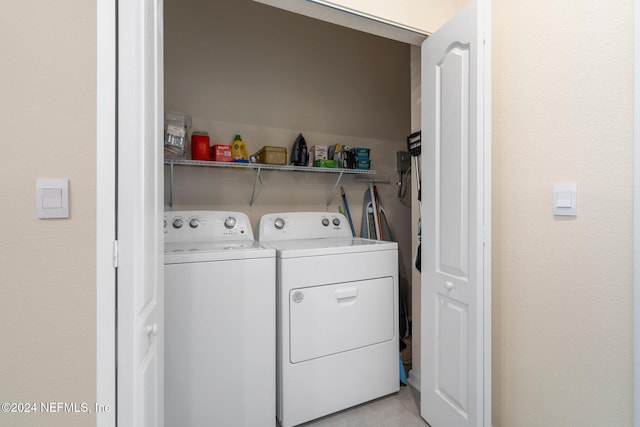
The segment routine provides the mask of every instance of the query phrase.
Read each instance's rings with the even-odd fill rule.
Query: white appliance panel
[[[349,238],[353,237],[348,221],[344,215],[338,213],[322,212],[294,212],[290,213],[276,213],[263,215],[260,221],[258,231],[258,240],[262,242],[269,241],[276,241],[306,239]]]
[[[290,359],[291,363],[297,363],[355,349],[393,340],[395,336],[394,327],[394,281],[392,277],[380,278],[305,288],[295,288],[289,291]]]
[[[357,349],[297,364],[286,363],[278,381],[282,384],[278,389],[279,394],[277,414],[282,427],[296,426],[309,421],[399,391],[399,352],[397,339],[380,344]]]
[[[166,297],[166,341],[165,354],[167,366],[172,367],[166,371],[166,425],[170,427],[215,425],[240,426],[272,426],[275,415],[275,279],[275,265],[272,257],[246,261],[239,260],[165,265]]]
[[[398,307],[398,260],[397,243],[354,238],[344,215],[322,212],[266,214],[261,218],[258,232],[260,244],[276,249],[277,334],[277,417],[282,427],[290,427],[399,391]]]
[[[282,427],[290,427],[399,391],[398,349],[398,298],[397,275],[398,271],[397,244],[393,242],[386,242],[385,250],[342,252],[340,247],[323,248],[317,256],[319,248],[303,250],[299,247],[289,250],[291,241],[265,242],[276,248],[278,317],[277,330],[277,415]],[[392,278],[392,292],[375,302],[375,307],[391,307],[392,311],[390,322],[384,329],[393,328],[393,339],[292,364],[290,350],[291,342],[290,327],[296,328],[295,320],[290,317],[290,301],[292,289],[310,289],[321,288],[326,285],[340,289],[340,283],[351,283],[375,281],[382,278]],[[336,326],[333,331],[338,335],[332,338],[345,344],[354,335],[347,330]],[[327,312],[321,322],[331,322],[331,314]],[[316,256],[305,256],[311,253]]]
[[[187,242],[165,243],[165,264],[201,262],[228,260],[236,260],[274,257],[275,253],[273,249],[266,249],[253,241],[222,241],[218,242]]]
[[[275,248],[279,251],[280,258],[312,257],[341,254],[359,253],[373,251],[395,250],[397,247],[397,242],[382,241],[351,237],[349,238],[303,239],[282,241],[264,242],[264,244]]]
[[[244,213],[220,211],[174,211],[165,213],[165,425],[185,427],[216,425],[251,427],[258,426],[272,427],[275,416],[276,309],[275,270],[275,250],[264,248],[255,242],[248,217]]]
[[[249,218],[245,213],[240,212],[218,211],[171,211],[164,214],[164,230],[165,242],[204,242],[238,240],[253,241],[254,237]]]
[[[295,258],[282,257],[280,252],[276,251],[277,274],[284,292],[288,293],[290,289],[304,287],[319,286],[329,284],[355,281],[385,277],[397,277],[398,260],[396,248],[398,244],[389,242],[393,249],[381,251],[359,252],[344,254],[340,253],[334,254],[330,252],[322,256],[303,256]]]

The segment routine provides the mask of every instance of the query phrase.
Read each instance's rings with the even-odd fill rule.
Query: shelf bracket
[[[325,210],[328,210],[330,204],[334,197],[334,195],[344,173],[344,171],[340,171],[340,173],[337,179],[335,184],[332,189],[329,195],[329,197],[325,205]]]
[[[262,179],[261,181],[260,174],[262,169],[259,167],[257,167],[256,178],[254,182],[253,188],[249,205],[250,209],[251,210],[252,210],[255,197],[256,187],[258,183],[262,184]]]

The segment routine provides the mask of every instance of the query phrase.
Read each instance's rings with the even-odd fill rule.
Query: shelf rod
[[[257,184],[260,179],[260,175],[261,169],[260,167],[257,167],[256,178],[254,182],[253,188],[252,192],[249,206],[250,208],[250,210],[252,210],[255,197],[256,188]]]
[[[341,171],[337,179],[335,184],[332,189],[329,195],[329,197],[325,205],[325,210],[328,210],[330,204],[332,200],[338,186],[343,175],[344,171]]]
[[[208,161],[204,161],[181,159],[165,159],[164,163],[171,165],[214,167],[241,169],[260,169],[286,171],[298,171],[320,173],[340,173],[360,175],[374,175],[376,170],[362,169],[323,168],[308,166],[278,165],[252,163],[241,163]]]
[[[390,183],[389,179],[385,178],[355,178],[356,183],[357,182],[361,182],[368,183],[370,182],[375,183],[388,184]]]
[[[213,167],[241,169],[256,169],[256,179],[253,186],[249,207],[251,211],[255,200],[257,183],[262,184],[261,174],[261,170],[297,171],[319,173],[327,173],[340,174],[330,194],[325,206],[327,210],[333,198],[337,188],[344,174],[363,175],[374,175],[376,170],[331,168],[321,168],[305,166],[279,165],[248,163],[247,164],[241,163],[206,161],[191,160],[185,159],[165,159],[164,164],[169,166],[170,181],[169,196],[169,206],[173,209],[174,199],[174,166],[190,166]],[[389,179],[375,179],[374,182],[381,183],[389,183]],[[368,182],[368,179],[360,178],[356,178],[356,181],[361,181]]]

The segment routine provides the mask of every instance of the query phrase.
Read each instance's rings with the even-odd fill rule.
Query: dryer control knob
[[[173,227],[177,229],[181,228],[183,225],[183,220],[179,218],[173,221]]]
[[[276,218],[274,222],[274,225],[276,229],[280,230],[284,228],[285,223],[284,219],[280,218]]]
[[[235,218],[230,216],[231,217],[226,218],[224,224],[224,225],[227,229],[231,229],[235,227],[236,223],[236,219]]]
[[[196,218],[192,218],[189,223],[189,224],[191,228],[197,228],[199,225],[199,220]]]
[[[322,225],[326,227],[326,225],[327,227],[330,223],[329,219],[325,218],[323,218],[322,221]]]
[[[332,222],[333,222],[334,226],[339,226],[340,224],[340,219],[338,218],[334,218]]]

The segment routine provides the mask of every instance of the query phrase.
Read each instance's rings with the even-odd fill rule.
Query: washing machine
[[[398,270],[397,243],[353,237],[348,222],[343,215],[324,212],[295,212],[263,215],[259,222],[258,242],[276,250],[277,326],[277,419],[283,427],[293,426],[399,391],[398,301]]]
[[[275,422],[276,356],[275,305],[275,251],[261,246],[255,241],[249,219],[245,213],[213,211],[176,211],[165,213],[165,423],[167,427],[233,426],[273,426]]]

